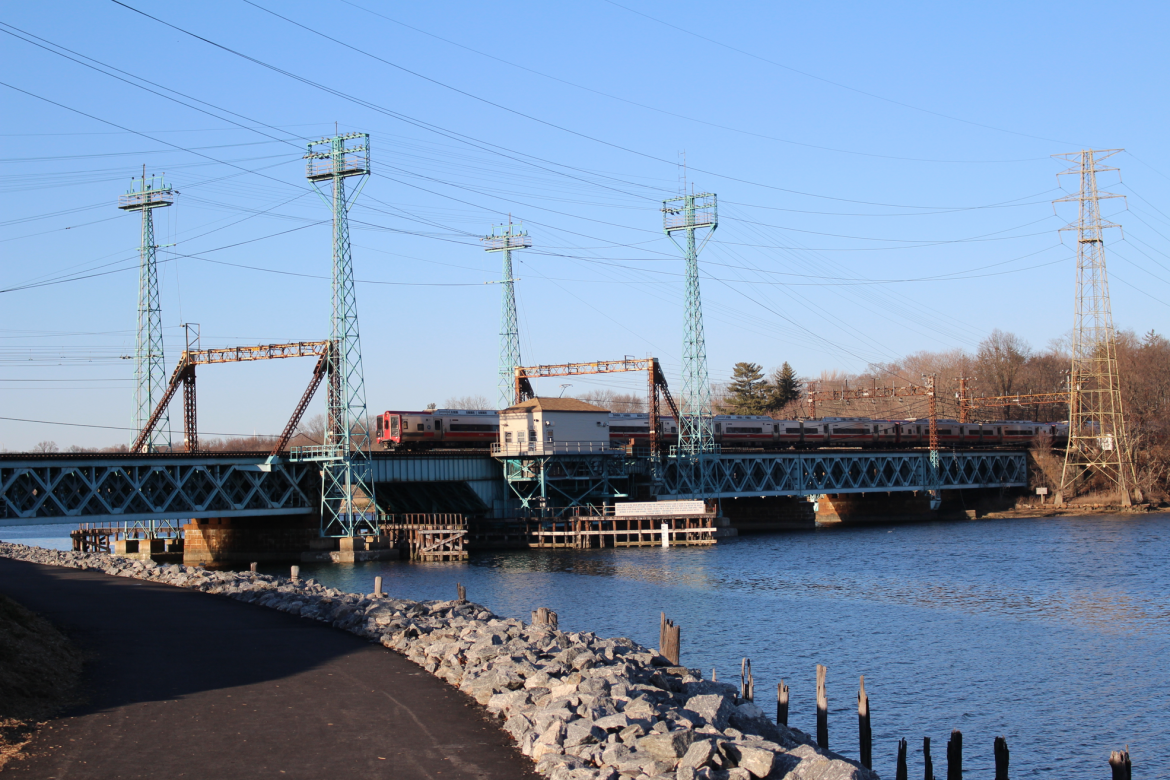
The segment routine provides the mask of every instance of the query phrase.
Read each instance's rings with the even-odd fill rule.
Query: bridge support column
[[[243,563],[255,561],[300,561],[303,553],[311,549],[314,541],[319,538],[319,520],[316,515],[299,514],[267,517],[216,518],[193,519],[183,526],[184,535],[183,562],[188,565],[204,563]]]

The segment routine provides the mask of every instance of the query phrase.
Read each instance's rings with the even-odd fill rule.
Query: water
[[[1108,751],[1128,745],[1143,777],[1169,776],[1170,668],[1164,660],[1170,645],[1170,515],[1141,516],[1023,519],[818,530],[740,538],[709,549],[659,548],[581,552],[519,551],[476,554],[468,564],[371,563],[347,565],[302,565],[302,575],[348,590],[369,592],[378,574],[391,594],[412,599],[453,599],[456,581],[465,584],[469,598],[501,614],[526,619],[538,605],[558,611],[561,628],[629,638],[655,647],[661,610],[682,626],[682,663],[737,682],[742,657],[753,660],[758,704],[773,712],[776,683],[782,676],[791,687],[790,725],[815,731],[815,663],[827,664],[831,747],[848,756],[857,757],[856,697],[858,676],[864,674],[871,703],[875,770],[892,779],[898,738],[909,740],[911,777],[921,776],[922,736],[930,736],[937,774],[945,774],[945,743],[952,727],[963,730],[967,776],[994,776],[993,738],[1004,734],[1011,748],[1012,778],[1108,777]],[[4,530],[6,542],[36,538],[35,529]]]

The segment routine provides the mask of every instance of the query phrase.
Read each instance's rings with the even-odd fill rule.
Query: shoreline
[[[590,632],[563,632],[554,627],[500,617],[480,605],[464,601],[412,601],[381,595],[347,593],[307,580],[140,561],[103,553],[67,552],[0,542],[0,556],[41,564],[92,570],[216,594],[328,623],[391,649],[472,697],[496,717],[540,773],[555,780],[618,780],[621,776],[667,780],[780,780],[811,776],[833,780],[869,780],[878,776],[855,762],[818,747],[806,733],[773,723],[756,704],[742,699],[736,686],[702,679],[701,671],[673,665],[658,653],[625,638],[603,639]]]

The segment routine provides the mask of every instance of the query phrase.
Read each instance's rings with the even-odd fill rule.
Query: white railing
[[[517,457],[568,454],[606,454],[624,452],[622,448],[613,446],[607,441],[534,441],[522,443],[505,442],[501,443],[493,443],[491,449],[493,456],[512,456]]]

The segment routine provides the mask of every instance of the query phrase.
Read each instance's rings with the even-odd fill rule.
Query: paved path
[[[41,614],[69,635],[88,656],[84,679],[87,703],[50,723],[32,742],[29,758],[9,763],[5,776],[70,780],[129,778],[342,778],[537,779],[532,764],[513,747],[510,738],[470,699],[397,654],[321,623],[196,591],[72,569],[31,564],[0,558],[0,592]]]

